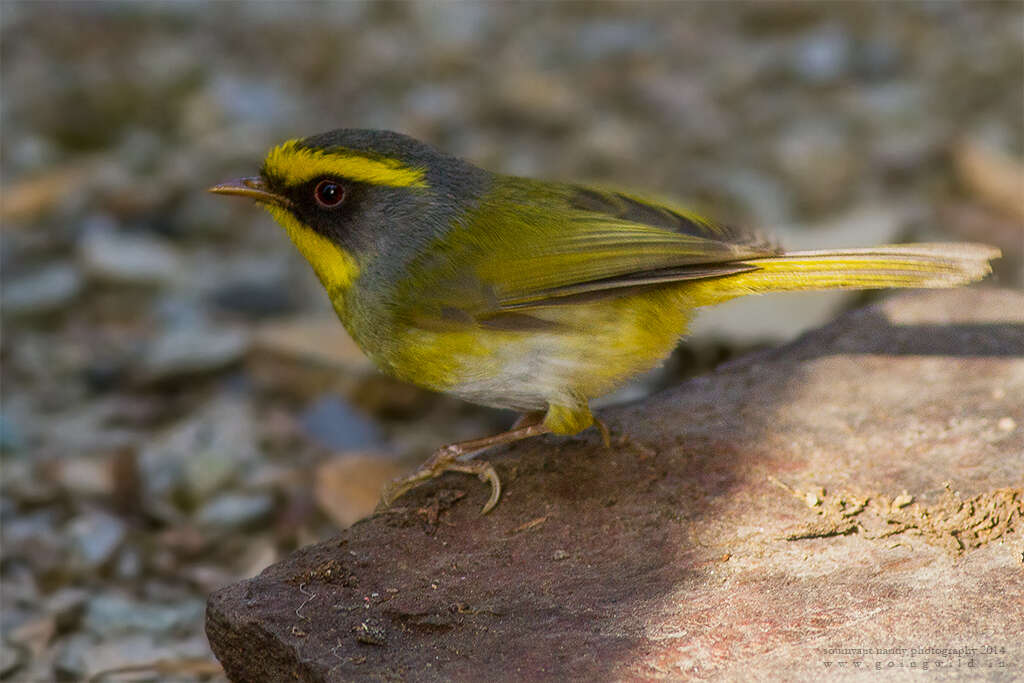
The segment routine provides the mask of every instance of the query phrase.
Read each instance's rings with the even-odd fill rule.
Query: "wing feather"
[[[458,309],[479,322],[506,312],[623,295],[638,289],[671,282],[725,276],[754,268],[736,261],[777,255],[781,250],[755,233],[721,226],[680,208],[630,195],[572,185],[558,185],[517,178],[502,178],[471,214],[437,246],[445,256],[439,259],[436,252],[410,269],[419,271],[409,280],[430,285],[423,294],[443,310]],[[456,273],[450,265],[456,263],[467,266]],[[418,300],[418,309],[422,313],[424,300]]]

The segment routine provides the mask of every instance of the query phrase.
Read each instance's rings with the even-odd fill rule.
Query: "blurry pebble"
[[[166,242],[144,234],[132,234],[103,229],[88,231],[79,244],[80,257],[87,272],[96,279],[116,283],[142,285],[156,285],[169,283],[182,271],[178,253]]]
[[[243,331],[232,328],[218,328],[202,324],[198,326],[175,327],[160,336],[145,350],[141,365],[140,374],[143,382],[152,383],[218,371],[239,362],[246,352],[250,341]]]
[[[33,270],[27,274],[4,283],[0,304],[5,316],[25,316],[45,314],[60,310],[69,305],[82,292],[83,280],[79,271],[75,266],[65,263],[55,263]]]
[[[198,598],[188,599],[174,605],[161,605],[134,600],[117,594],[100,594],[89,600],[84,617],[83,626],[85,630],[101,637],[107,637],[133,633],[144,633],[156,636],[167,636],[175,634],[187,634],[201,622],[205,607],[203,599]]]
[[[278,316],[294,311],[297,307],[292,289],[278,281],[254,281],[238,281],[225,284],[212,293],[210,299],[215,306],[226,311],[237,313],[256,319]]]
[[[3,543],[5,560],[17,559],[27,562],[35,572],[41,573],[66,563],[66,549],[55,526],[55,511],[45,509],[3,520]],[[11,577],[5,571],[4,580],[5,591],[13,589]],[[25,582],[24,589],[34,590],[33,585]]]
[[[241,577],[253,577],[278,560],[280,556],[273,542],[265,538],[250,543],[239,563]]]
[[[782,133],[777,140],[775,152],[778,165],[784,175],[784,179],[797,193],[798,204],[807,213],[822,213],[840,208],[851,196],[859,161],[859,157],[844,129],[838,124],[824,120],[802,122]]]
[[[893,39],[879,37],[869,37],[858,49],[855,56],[855,67],[859,75],[868,78],[879,78],[891,76],[899,69],[903,57],[900,45]]]
[[[124,541],[127,534],[127,527],[121,519],[102,512],[87,512],[71,520],[66,528],[72,548],[74,561],[82,570],[93,571],[108,563]]]
[[[738,201],[749,215],[758,217],[758,221],[766,225],[785,225],[792,222],[792,212],[790,192],[776,175],[756,171],[752,169],[737,168],[710,174],[710,182],[720,191],[724,191],[729,199]]]
[[[49,615],[37,615],[7,632],[7,639],[11,642],[25,647],[34,658],[40,657],[56,635],[57,629],[56,619]]]
[[[617,20],[596,20],[590,21],[576,28],[573,43],[573,56],[585,61],[634,56],[653,53],[658,49],[661,35],[655,24],[647,21],[636,21],[621,18]]]
[[[380,454],[353,454],[332,459],[320,465],[316,470],[314,494],[319,509],[340,528],[345,528],[372,513],[380,499],[380,494],[384,485],[401,474],[403,470],[399,465]]]
[[[95,645],[95,639],[90,635],[83,633],[75,633],[60,643],[54,667],[58,679],[67,680],[84,680],[86,669],[85,659],[87,654]]]
[[[206,676],[219,670],[204,639],[200,637],[168,642],[146,635],[130,635],[125,637],[102,642],[87,650],[82,658],[83,680],[123,680],[146,681],[179,680],[206,680]],[[155,667],[148,675],[138,671],[126,679],[114,676],[97,678],[103,672],[129,667],[140,667],[144,670],[147,665]],[[184,661],[193,666],[186,667],[176,676],[171,676],[157,665]],[[209,658],[211,666],[196,669],[193,663],[201,658]]]
[[[217,497],[202,507],[197,514],[197,521],[205,527],[226,531],[242,530],[263,523],[271,514],[274,507],[274,501],[270,495],[256,494],[239,494],[229,493]]]
[[[37,134],[27,133],[9,140],[5,162],[11,166],[14,171],[27,174],[43,173],[52,168],[58,160],[58,154],[52,140]]]
[[[195,585],[202,592],[206,594],[228,585],[239,579],[236,573],[215,565],[192,565],[182,568],[182,575]]]
[[[4,463],[3,470],[3,476],[4,492],[22,504],[33,505],[38,505],[51,502],[58,496],[59,492],[51,482],[39,476],[35,463],[27,458],[23,460],[10,460]],[[4,532],[9,531],[9,521],[5,520]]]
[[[999,419],[997,424],[998,428],[1002,431],[1008,432],[1012,432],[1016,427],[1016,421],[1011,417],[1007,416]]]
[[[58,590],[47,598],[44,609],[46,613],[54,618],[58,632],[64,632],[76,628],[83,614],[90,593],[84,589],[75,587],[66,587]]]
[[[116,560],[114,572],[116,577],[123,580],[132,580],[137,579],[142,575],[143,565],[139,550],[132,545],[123,549]]]
[[[306,316],[265,323],[258,328],[253,338],[253,350],[292,362],[299,362],[353,374],[364,374],[373,372],[372,363],[361,351],[335,317],[310,317]]]
[[[353,409],[351,405],[336,396],[324,396],[316,401],[303,412],[299,418],[301,425],[306,433],[323,447],[335,451],[353,450],[370,447],[380,444],[383,437],[376,424]]]
[[[11,418],[4,414],[0,414],[0,453],[6,453],[18,451],[23,447],[23,440],[21,434],[16,427]]]
[[[5,641],[0,643],[0,678],[5,678],[21,667],[24,661],[26,654],[23,649],[13,646]]]
[[[255,442],[256,427],[248,402],[226,395],[200,405],[191,416],[171,427],[151,441],[142,451],[138,463],[148,510],[150,499],[184,498],[189,504],[200,504],[237,475],[243,466],[256,460],[258,453]]]
[[[109,459],[86,456],[74,456],[64,459],[56,460],[47,468],[54,482],[71,495],[90,496],[109,496],[113,494],[115,489],[115,476],[113,462]]]
[[[838,81],[844,77],[849,65],[851,49],[849,36],[837,26],[828,25],[796,43],[792,62],[794,73],[803,80],[816,84],[823,84]]]

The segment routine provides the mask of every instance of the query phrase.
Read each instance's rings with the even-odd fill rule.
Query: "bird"
[[[592,413],[590,403],[664,361],[685,334],[695,310],[749,294],[801,290],[954,287],[985,278],[1000,250],[975,243],[930,243],[788,252],[760,231],[718,223],[676,203],[625,190],[493,173],[406,135],[384,130],[344,128],[279,143],[268,152],[257,175],[211,186],[212,193],[250,198],[267,209],[311,266],[350,336],[381,371],[398,379],[478,404],[517,411],[519,420],[503,433],[439,447],[419,469],[390,483],[382,497],[387,505],[420,484],[449,471],[471,474],[490,484],[490,495],[481,512],[488,513],[500,501],[501,481],[492,463],[471,457],[489,448],[543,434],[573,435],[595,425],[607,446],[609,431]]]

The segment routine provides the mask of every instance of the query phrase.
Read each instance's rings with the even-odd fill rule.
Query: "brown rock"
[[[304,548],[254,578],[219,590],[208,601],[207,630],[212,647],[232,680],[454,679],[458,680],[679,678],[814,679],[843,673],[868,679],[882,669],[909,677],[920,668],[945,668],[949,677],[1011,680],[1024,671],[1019,632],[1024,542],[1024,293],[977,289],[908,295],[853,313],[780,349],[752,355],[637,404],[603,413],[618,439],[609,451],[590,433],[576,439],[541,438],[490,456],[506,483],[504,498],[491,515],[478,514],[488,489],[470,477],[448,475],[405,496],[397,506],[356,524],[331,541]]]
[[[345,528],[373,512],[380,498],[380,492],[389,481],[402,474],[402,468],[382,454],[349,454],[337,457],[320,465],[316,470],[314,492],[318,507],[340,528]]]

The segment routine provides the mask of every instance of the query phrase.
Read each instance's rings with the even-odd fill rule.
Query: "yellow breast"
[[[541,410],[552,404],[572,404],[612,392],[635,375],[654,367],[672,351],[687,325],[686,293],[681,286],[586,304],[555,306],[531,310],[529,314],[556,324],[553,331],[507,331],[476,327],[455,331],[405,330],[387,362],[393,373],[405,380],[482,404],[522,411]]]

